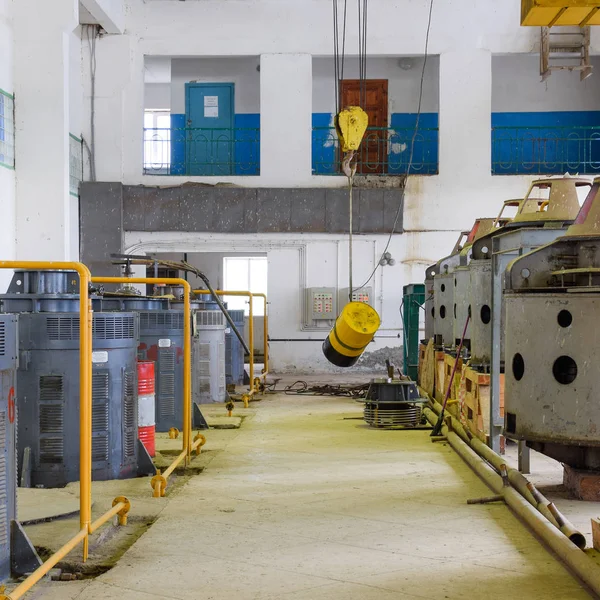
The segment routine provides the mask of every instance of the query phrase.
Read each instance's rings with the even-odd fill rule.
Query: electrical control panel
[[[373,292],[372,287],[364,287],[358,290],[355,290],[352,294],[352,301],[359,302],[363,302],[372,306],[373,306],[373,297],[372,299]],[[339,292],[339,303],[340,309],[344,306],[349,302],[349,288],[342,288]]]
[[[307,288],[307,314],[308,320],[334,320],[337,316],[336,288],[317,288]]]

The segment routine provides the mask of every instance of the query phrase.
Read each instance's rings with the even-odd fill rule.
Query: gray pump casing
[[[204,310],[198,310],[193,313],[193,326],[192,351],[194,368],[192,375],[193,399],[196,404],[203,404],[215,402],[224,402],[227,396],[225,370],[225,318],[220,309],[210,309]]]
[[[26,466],[33,486],[60,487],[79,479],[79,298],[73,291],[78,289],[78,276],[70,272],[25,272],[15,272],[8,294],[0,295],[3,312],[19,312],[19,366],[17,378],[19,391],[18,449],[19,471],[22,472],[25,448],[30,448],[31,462]],[[137,420],[137,369],[138,319],[135,313],[93,314],[92,349],[92,479],[103,480],[138,476]]]
[[[244,381],[244,372],[245,354],[244,349],[240,341],[232,330],[227,328],[225,338],[225,362],[226,384],[239,385],[243,385]],[[228,311],[238,330],[243,336],[245,325],[245,312],[242,308],[238,310],[230,310]]]

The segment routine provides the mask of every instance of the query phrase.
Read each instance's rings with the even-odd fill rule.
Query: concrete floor
[[[223,451],[216,455],[203,473],[192,478],[169,499],[155,524],[124,554],[115,568],[96,579],[65,584],[45,584],[30,596],[43,599],[212,600],[298,600],[523,599],[582,599],[592,597],[503,505],[466,506],[466,498],[489,495],[489,490],[445,443],[432,444],[426,431],[381,431],[369,429],[360,419],[360,405],[348,399],[285,396],[277,393],[251,405],[242,429],[224,432],[228,437]]]

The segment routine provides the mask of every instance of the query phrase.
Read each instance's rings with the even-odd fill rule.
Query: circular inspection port
[[[571,312],[567,310],[561,310],[557,316],[557,320],[559,325],[564,328],[568,327],[572,324],[573,318]]]
[[[524,361],[522,356],[520,353],[516,353],[513,358],[512,363],[512,367],[513,375],[517,381],[521,380],[524,374]]]
[[[566,355],[564,355],[557,358],[553,365],[552,370],[554,376],[557,382],[564,385],[570,384],[576,379],[578,370],[576,362],[570,357]]]
[[[489,306],[484,304],[481,308],[480,312],[480,316],[481,320],[484,324],[489,324],[491,320],[491,310]]]
[[[445,288],[445,284],[441,284],[441,292],[445,292],[446,286]]]
[[[445,318],[446,314],[446,308],[443,304],[440,308],[440,318],[443,319]]]

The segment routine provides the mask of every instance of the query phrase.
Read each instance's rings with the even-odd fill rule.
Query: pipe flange
[[[167,485],[167,479],[159,473],[151,478],[151,486],[153,490],[153,497],[164,497]]]
[[[206,438],[203,434],[197,433],[193,440],[195,444],[200,439],[200,443],[196,446],[195,450],[197,455],[199,455],[201,451],[201,447],[205,445],[206,443]]]
[[[123,496],[119,496],[114,499],[112,505],[114,507],[121,503],[126,504],[117,514],[119,525],[123,526],[127,524],[128,513],[130,512],[131,506],[130,502],[127,497]]]
[[[179,429],[175,427],[171,427],[169,430],[168,434],[170,439],[177,439],[179,436]]]

